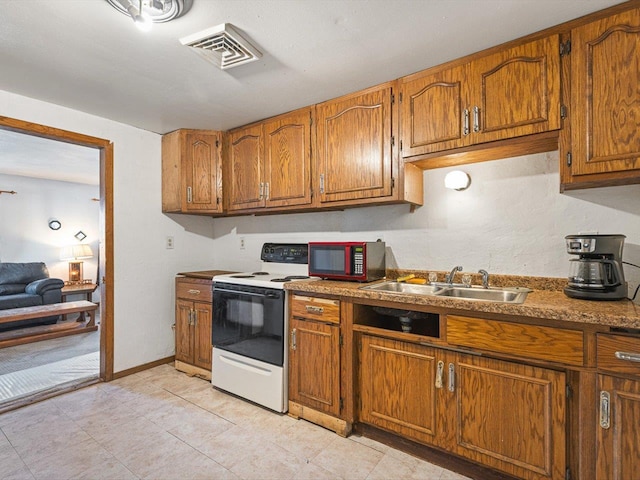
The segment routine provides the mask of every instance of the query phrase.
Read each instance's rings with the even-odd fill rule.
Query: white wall
[[[474,272],[483,267],[491,273],[556,277],[567,277],[569,256],[565,249],[564,239],[566,235],[584,232],[621,233],[627,236],[624,251],[624,260],[640,265],[640,185],[582,190],[564,194],[559,194],[559,171],[558,152],[547,153],[469,165],[459,168],[471,174],[472,182],[467,190],[458,192],[444,189],[444,177],[452,168],[425,171],[424,205],[411,214],[407,205],[360,208],[337,212],[216,219],[215,224],[216,265],[223,268],[250,270],[258,267],[260,247],[265,241],[360,240],[370,241],[382,237],[387,245],[387,267],[447,271],[456,265],[462,265],[465,271]],[[625,265],[625,275],[634,289],[640,279],[640,270]],[[246,250],[239,250],[239,237],[245,237]]]
[[[174,321],[174,276],[178,271],[210,268],[213,263],[213,219],[175,216],[175,220],[161,213],[161,139],[159,135],[109,120],[0,90],[0,115],[11,117],[110,140],[114,143],[114,292],[115,298],[114,323],[114,371],[117,372],[172,355],[174,351],[174,336],[171,327]],[[164,248],[167,234],[175,237],[175,247],[172,251]]]
[[[0,174],[0,190],[12,190],[18,193],[14,195],[2,194],[0,198],[0,218],[3,226],[0,232],[0,262],[45,262],[51,276],[68,281],[68,262],[60,260],[61,247],[79,243],[74,236],[80,230],[88,237],[82,242],[90,245],[94,254],[93,258],[83,260],[84,278],[95,281],[97,277],[99,234],[99,203],[91,200],[100,196],[98,186]],[[50,218],[60,220],[62,226],[58,231],[51,230],[48,225]],[[96,166],[100,160],[96,154]]]

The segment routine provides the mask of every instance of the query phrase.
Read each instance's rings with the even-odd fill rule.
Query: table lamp
[[[77,244],[68,246],[62,248],[60,256],[60,259],[64,261],[69,261],[69,284],[79,283],[83,283],[83,262],[77,260],[92,258],[93,256],[92,250],[88,244]]]

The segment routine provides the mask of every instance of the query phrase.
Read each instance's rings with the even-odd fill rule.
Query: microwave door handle
[[[346,247],[345,245],[345,274],[347,275],[351,275],[351,246],[347,245]]]

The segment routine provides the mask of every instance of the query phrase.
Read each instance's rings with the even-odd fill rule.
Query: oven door
[[[278,366],[284,366],[285,303],[285,294],[284,290],[215,282],[213,286],[213,312],[212,341],[214,348],[234,353],[241,356]]]

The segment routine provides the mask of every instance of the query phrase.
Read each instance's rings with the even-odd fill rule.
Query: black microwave
[[[385,242],[310,242],[308,246],[308,253],[309,275],[329,279],[366,282],[384,278],[386,274],[385,257]]]

